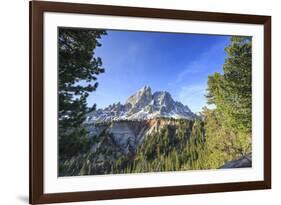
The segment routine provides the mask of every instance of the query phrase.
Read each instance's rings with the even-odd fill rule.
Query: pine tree
[[[95,56],[94,48],[101,46],[99,42],[100,37],[107,33],[103,30],[80,29],[68,28],[59,28],[58,42],[59,62],[58,74],[59,80],[58,84],[59,106],[58,116],[59,120],[59,152],[60,158],[68,158],[78,153],[86,150],[88,142],[87,133],[82,124],[85,120],[86,114],[96,107],[88,108],[86,100],[90,92],[95,91],[98,85],[97,81],[97,75],[104,72],[101,58]]]
[[[207,117],[206,126],[207,139],[209,144],[213,144],[211,140],[215,141],[220,144],[215,145],[224,153],[225,158],[243,155],[250,151],[251,145],[251,127],[252,121],[251,117],[252,107],[252,91],[251,87],[252,77],[252,47],[251,38],[247,37],[232,37],[230,44],[226,49],[227,55],[223,68],[224,74],[216,73],[212,76],[209,76],[208,85],[208,103],[216,105],[216,109],[212,112],[205,112],[206,116],[214,115],[211,119]],[[211,133],[210,130],[216,130],[216,136]],[[219,154],[215,155],[219,158]],[[219,137],[220,135],[220,139],[216,139]]]
[[[232,37],[230,45],[225,49],[228,55],[225,61],[223,68],[224,74],[215,73],[213,76],[209,76],[208,85],[208,95],[207,95],[209,102],[215,104],[219,113],[225,127],[229,129],[240,130],[248,133],[251,132],[251,123],[252,91],[251,87],[252,75],[252,45],[250,37]]]

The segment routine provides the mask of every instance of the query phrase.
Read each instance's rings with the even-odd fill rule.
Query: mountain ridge
[[[189,120],[194,119],[196,115],[191,111],[187,105],[184,105],[180,102],[174,101],[170,93],[166,91],[155,91],[153,94],[149,86],[144,86],[128,98],[124,104],[121,104],[120,102],[110,105],[103,109],[99,109],[88,114],[86,121],[86,123],[90,123],[110,121],[127,120],[142,120],[160,118],[190,119]]]

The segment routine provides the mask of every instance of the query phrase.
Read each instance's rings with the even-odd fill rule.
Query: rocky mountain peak
[[[161,117],[166,118],[172,118],[181,119],[179,118],[188,119],[194,119],[195,115],[188,107],[179,102],[174,101],[170,93],[166,91],[157,91],[152,93],[150,86],[144,86],[134,94],[128,98],[125,104],[118,103],[109,106],[104,109],[100,109],[89,114],[86,123],[90,123],[98,121],[101,122],[105,121],[120,120],[141,120],[152,119]]]
[[[144,86],[134,94],[127,99],[126,104],[130,104],[133,107],[141,107],[148,104],[151,101],[152,97],[151,88],[148,86]]]
[[[147,85],[146,85],[139,90],[141,91],[147,91],[151,92],[151,87]]]

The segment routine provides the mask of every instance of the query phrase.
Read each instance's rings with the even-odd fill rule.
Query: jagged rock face
[[[115,140],[123,151],[126,153],[128,152],[129,145],[130,146],[135,149],[136,149],[143,137],[144,137],[147,130],[149,126],[148,125],[146,121],[113,121],[113,122],[102,124],[99,123],[95,124],[89,126],[88,129],[90,132],[90,136],[99,136],[101,132],[103,132],[112,133]]]
[[[145,86],[134,94],[135,95],[130,96],[124,105],[120,103],[114,104],[109,106],[104,109],[99,109],[89,114],[86,121],[87,124],[90,123],[110,121],[127,120],[139,120],[152,119],[162,117],[168,118],[185,119],[194,119],[195,115],[188,107],[179,102],[174,101],[169,93],[165,91],[158,91],[152,94],[150,86]]]
[[[87,128],[91,137],[99,136],[103,132],[111,133],[114,139],[120,148],[123,152],[123,153],[128,154],[130,147],[135,150],[141,144],[145,137],[153,133],[158,132],[166,126],[172,126],[176,128],[180,125],[180,120],[167,119],[163,118],[164,119],[151,119],[139,121],[115,121],[98,123],[92,124],[88,124],[86,128]],[[189,120],[184,120],[187,121]]]
[[[127,105],[131,105],[128,107],[131,107],[137,111],[141,109],[147,105],[149,104],[152,99],[151,87],[145,86],[134,94],[135,95],[130,96],[126,102]]]

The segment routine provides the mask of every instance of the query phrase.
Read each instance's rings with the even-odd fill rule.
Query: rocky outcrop
[[[252,167],[252,154],[250,153],[248,154],[243,156],[238,159],[230,161],[231,162],[228,162],[221,167],[222,169],[227,168],[243,168]]]

